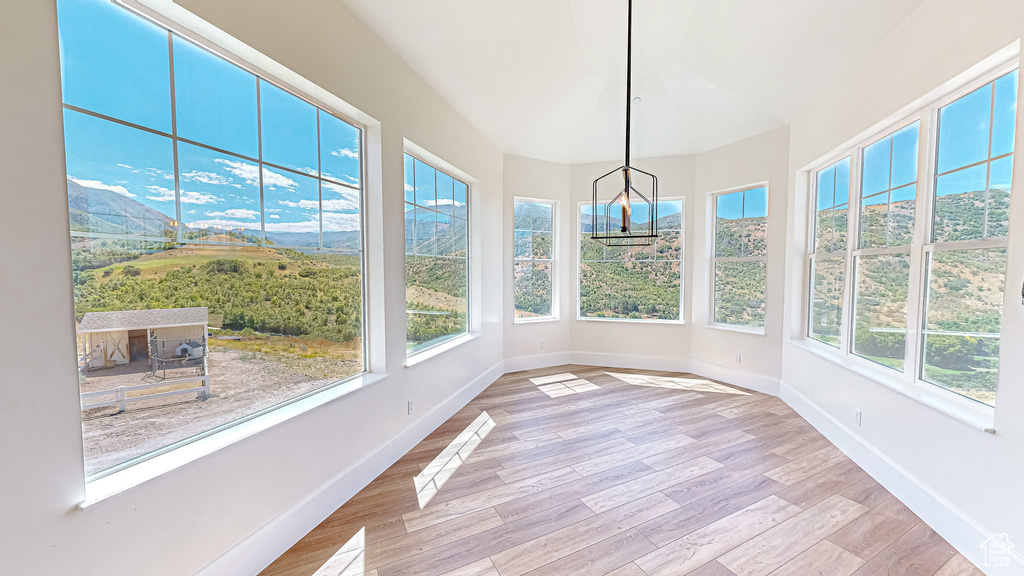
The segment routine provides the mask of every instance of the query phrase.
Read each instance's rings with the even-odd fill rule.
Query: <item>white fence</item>
[[[128,403],[186,394],[197,393],[200,398],[206,400],[210,395],[210,376],[204,376],[200,378],[190,378],[171,380],[133,386],[122,386],[112,389],[83,393],[81,395],[83,411],[107,406],[118,407],[119,412],[125,412]],[[201,386],[186,389],[128,397],[129,393],[155,388],[177,385],[201,380]],[[112,400],[87,404],[86,400],[104,396],[113,396]]]

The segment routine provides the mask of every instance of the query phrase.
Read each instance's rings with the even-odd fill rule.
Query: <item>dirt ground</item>
[[[359,360],[347,361],[323,358],[312,358],[285,362],[274,356],[257,352],[211,347],[209,366],[211,381],[211,398],[201,402],[196,395],[188,394],[129,404],[126,412],[118,414],[116,408],[99,408],[83,412],[86,473],[91,474],[229,422],[330,384],[345,376],[360,372],[363,366]],[[146,369],[147,363],[134,363],[127,366],[90,372],[81,387],[83,392],[158,382]],[[167,379],[195,376],[195,370],[168,371]],[[173,387],[183,389],[200,386],[199,381]],[[328,379],[314,377],[309,374],[331,374]],[[100,402],[106,398],[91,398],[86,403]],[[155,393],[173,388],[148,390],[144,393]]]

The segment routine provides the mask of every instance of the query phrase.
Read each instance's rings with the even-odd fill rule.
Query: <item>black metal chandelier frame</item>
[[[630,165],[631,119],[632,94],[631,87],[632,37],[632,0],[628,0],[626,100],[625,145],[625,164],[596,179],[593,183],[592,226],[591,238],[607,246],[650,246],[658,236],[657,227],[657,196],[658,182],[656,176]],[[599,200],[599,190],[601,182],[612,177],[617,173],[621,173],[622,181],[622,190],[605,204]],[[648,223],[635,228],[632,221],[632,207],[638,200],[647,206]],[[650,178],[651,185],[649,197],[638,190],[634,185],[634,173]],[[612,216],[617,206],[620,214],[617,227]],[[604,204],[603,216],[599,212],[598,207]],[[603,217],[604,226],[599,226]]]

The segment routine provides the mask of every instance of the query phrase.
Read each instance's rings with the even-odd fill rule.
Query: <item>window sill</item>
[[[426,349],[418,352],[412,356],[407,357],[405,368],[409,368],[436,356],[440,355],[463,344],[471,341],[479,337],[479,334],[470,332],[459,336]]]
[[[658,324],[669,325],[675,325],[679,326],[686,325],[686,321],[682,320],[668,320],[646,319],[618,318],[583,317],[582,317],[577,317],[576,321],[587,322],[622,323]]]
[[[995,434],[994,423],[994,408],[959,396],[934,385],[918,382],[909,382],[884,373],[873,367],[865,365],[854,359],[841,356],[834,348],[824,349],[825,344],[818,344],[800,339],[793,339],[789,342],[801,349],[820,357],[924,405],[983,432]]]
[[[78,509],[85,510],[107,499],[137,486],[271,427],[385,379],[387,374],[365,373],[311,395],[292,402],[257,417],[242,422],[121,470],[86,483],[86,499],[78,505]]]
[[[719,323],[707,323],[704,327],[712,329],[753,335],[758,336],[765,336],[766,334],[764,327],[752,327],[735,325],[731,325]]]
[[[513,323],[517,325],[520,324],[537,324],[542,323],[555,322],[559,321],[559,318],[552,316],[545,316],[547,317],[527,318],[515,318]]]

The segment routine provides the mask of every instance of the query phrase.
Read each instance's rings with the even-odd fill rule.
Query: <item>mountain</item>
[[[78,231],[141,236],[162,237],[168,234],[174,235],[176,230],[173,224],[173,219],[137,201],[111,191],[83,186],[75,182],[68,180],[68,196],[71,230]]]
[[[677,213],[666,216],[660,217],[656,222],[659,232],[665,230],[680,230],[682,223],[682,213]],[[588,234],[593,232],[593,221],[591,215],[583,215],[581,219],[581,232]],[[640,230],[646,228],[648,222],[632,221],[633,230]],[[612,229],[617,231],[621,224],[620,218],[612,217],[611,222]],[[598,216],[599,223],[603,222],[605,216]]]

